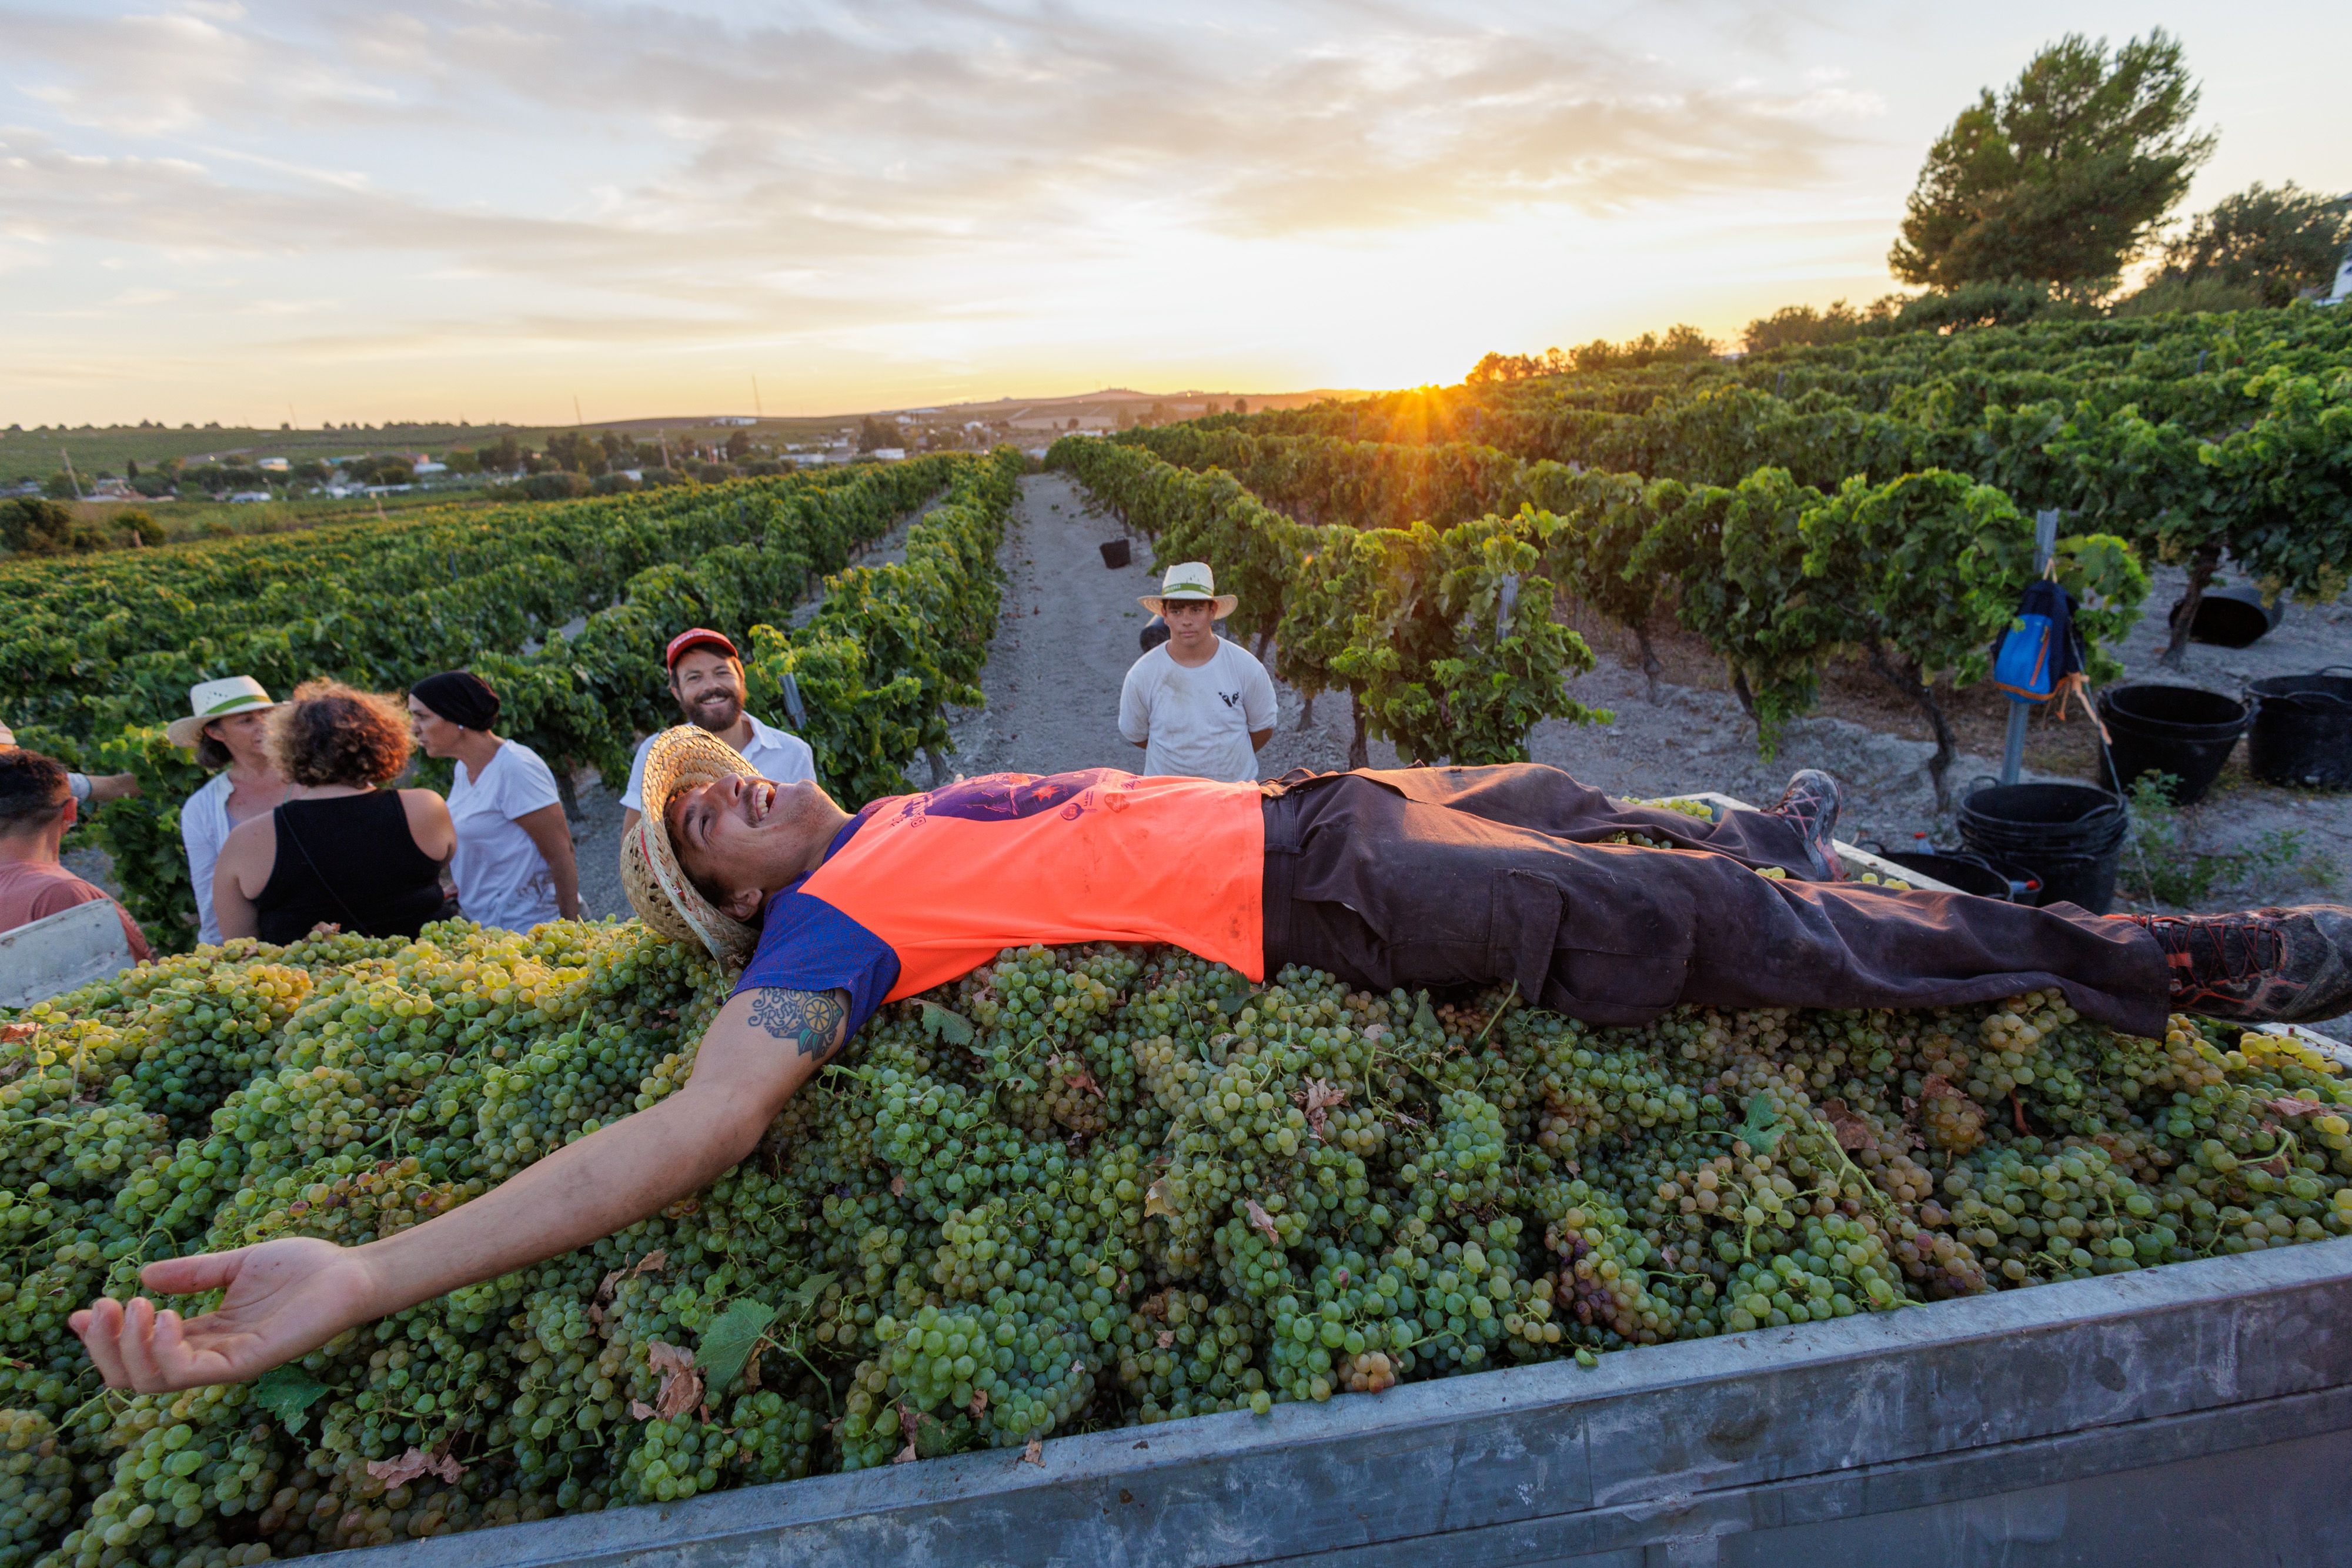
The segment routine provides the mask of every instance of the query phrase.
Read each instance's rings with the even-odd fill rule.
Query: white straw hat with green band
[[[191,716],[173,721],[166,730],[172,743],[183,748],[194,748],[205,726],[215,719],[246,712],[266,710],[278,706],[260,683],[249,676],[234,676],[197,684],[190,689]]]
[[[1192,561],[1174,564],[1164,573],[1161,591],[1157,595],[1139,596],[1139,602],[1155,614],[1165,614],[1165,601],[1213,603],[1212,619],[1223,620],[1231,616],[1238,604],[1236,595],[1216,593],[1212,568],[1204,562]]]

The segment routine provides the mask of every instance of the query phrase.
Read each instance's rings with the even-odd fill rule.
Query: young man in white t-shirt
[[[677,635],[665,649],[670,690],[685,720],[716,735],[759,768],[761,777],[776,783],[815,781],[813,750],[802,737],[767,724],[745,710],[746,675],[735,644],[719,632],[697,626]],[[638,744],[622,800],[624,838],[634,828],[642,811],[642,785],[646,757],[656,737],[649,735]]]
[[[1216,635],[1213,622],[1230,616],[1238,602],[1235,595],[1217,595],[1209,565],[1187,561],[1168,569],[1160,596],[1144,596],[1139,602],[1165,619],[1169,640],[1147,652],[1129,669],[1122,689],[1119,721],[1122,737],[1147,752],[1141,773],[1148,776],[1192,776],[1228,782],[1249,782],[1258,777],[1255,754],[1272,735],[1276,712],[1273,685],[1262,664],[1246,650]]]

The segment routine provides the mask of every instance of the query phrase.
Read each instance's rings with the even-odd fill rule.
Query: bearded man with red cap
[[[782,783],[815,782],[813,751],[804,740],[745,711],[746,674],[737,649],[729,638],[715,630],[698,627],[678,633],[666,647],[668,686],[685,722],[712,734],[751,764],[763,777]],[[643,789],[647,754],[656,737],[649,736],[638,745],[622,801],[624,836],[633,830],[644,810]]]

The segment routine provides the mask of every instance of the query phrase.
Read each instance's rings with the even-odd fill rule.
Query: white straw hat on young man
[[[1163,576],[1162,591],[1157,595],[1139,596],[1139,602],[1152,613],[1165,615],[1168,601],[1210,601],[1213,605],[1212,619],[1222,621],[1231,616],[1237,605],[1237,595],[1216,593],[1212,568],[1204,562],[1182,562],[1169,568]]]
[[[270,709],[283,705],[273,700],[264,686],[252,677],[240,675],[200,683],[190,688],[191,715],[171,722],[166,734],[173,744],[183,748],[195,748],[205,726],[215,720],[240,713]]]
[[[629,902],[650,929],[672,941],[698,942],[721,961],[740,964],[757,946],[757,929],[721,912],[697,890],[682,870],[667,830],[667,807],[681,791],[730,775],[758,779],[759,772],[727,743],[696,725],[679,725],[656,736],[646,754],[642,783],[643,814],[623,839],[620,850],[621,878]]]

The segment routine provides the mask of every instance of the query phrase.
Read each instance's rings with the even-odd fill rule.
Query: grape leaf
[[[703,1331],[697,1360],[705,1375],[709,1394],[714,1399],[724,1394],[736,1378],[755,1345],[778,1314],[776,1308],[749,1298],[739,1298],[729,1304]]]
[[[944,1037],[948,1042],[957,1045],[969,1045],[974,1037],[973,1028],[970,1021],[955,1011],[927,1001],[922,1004],[922,1022],[928,1036],[935,1041]]]
[[[289,1434],[299,1433],[306,1423],[308,1407],[330,1392],[327,1386],[310,1376],[298,1365],[282,1365],[263,1375],[255,1385],[254,1402],[275,1416]]]
[[[1735,1136],[1748,1143],[1750,1148],[1759,1153],[1772,1153],[1780,1138],[1789,1129],[1789,1124],[1780,1117],[1769,1096],[1759,1093],[1748,1103],[1746,1121],[1733,1130]]]
[[[837,1278],[836,1272],[827,1271],[810,1276],[788,1294],[787,1301],[793,1308],[795,1317],[813,1307]]]

